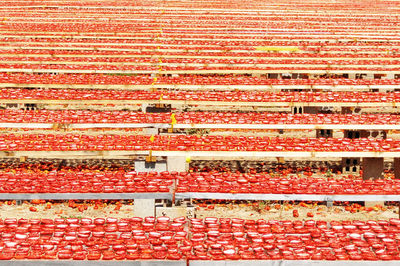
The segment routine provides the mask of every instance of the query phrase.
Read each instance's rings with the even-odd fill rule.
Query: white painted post
[[[139,217],[155,216],[155,199],[135,199],[134,202],[133,215]]]
[[[385,79],[394,79],[394,73],[387,73],[385,77]]]
[[[369,80],[374,79],[374,74],[372,73],[367,73],[366,78],[367,79]]]
[[[143,131],[144,135],[148,135],[149,136],[153,135],[157,135],[159,134],[158,129],[159,128],[144,128]]]
[[[348,75],[349,79],[355,79],[356,74],[354,73],[349,73]]]
[[[146,109],[148,106],[148,104],[147,103],[143,103],[141,106],[141,109],[143,113],[146,113]]]
[[[189,165],[186,161],[186,158],[183,156],[171,156],[167,157],[167,169],[170,173],[172,171],[183,172],[187,171],[189,167]]]

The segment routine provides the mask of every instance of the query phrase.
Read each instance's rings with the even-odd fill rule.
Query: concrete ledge
[[[396,266],[400,265],[400,261],[345,261],[338,261],[316,260],[244,260],[232,261],[226,260],[228,261],[190,261],[189,265],[192,266],[307,266],[311,265],[318,266],[316,265],[327,266]]]
[[[269,151],[152,151],[152,156],[158,156],[156,157],[166,156],[191,157],[192,159],[203,158],[205,157],[211,160],[219,160],[228,157],[231,159],[241,159],[274,157],[295,158],[326,158],[359,157],[392,158],[396,158],[400,157],[400,151],[374,152],[349,152],[345,151],[341,152],[321,152]],[[96,159],[134,159],[138,156],[148,156],[150,151],[122,150],[90,151],[78,151],[0,151],[0,158],[19,158],[25,156],[29,158],[44,158],[81,159],[85,158]]]
[[[38,88],[83,89],[102,89],[125,90],[145,90],[155,88],[160,89],[205,90],[213,89],[214,90],[250,90],[252,91],[257,90],[261,91],[266,90],[272,90],[291,89],[289,90],[302,89],[311,90],[328,89],[334,91],[362,90],[379,89],[400,89],[400,84],[388,85],[314,85],[217,85],[194,85],[172,84],[137,85],[109,84],[105,85],[99,84],[44,84],[36,83],[38,84],[24,83],[0,83],[1,88]],[[160,56],[160,58],[169,58],[166,56]],[[235,59],[236,57],[228,57],[228,59]],[[222,56],[220,57],[212,57],[215,58],[225,58]],[[246,59],[242,57],[239,57],[241,59]],[[308,59],[303,57],[300,59]],[[35,56],[39,56],[36,53]],[[104,57],[108,57],[106,54]],[[190,59],[190,56],[186,57]],[[255,57],[256,60],[259,57]],[[368,58],[372,60],[374,58]],[[173,58],[175,57],[168,57]]]
[[[353,194],[345,195],[326,195],[304,194],[262,194],[240,193],[236,194],[226,193],[211,193],[191,192],[186,193],[175,193],[175,199],[186,199],[190,198],[199,199],[215,199],[238,200],[290,200],[313,201],[400,201],[400,195],[351,195]]]
[[[174,125],[174,128],[207,128],[214,129],[212,128],[221,129],[286,129],[303,130],[307,129],[311,130],[326,129],[361,130],[396,130],[400,129],[400,124],[393,125],[383,124],[320,124],[237,124],[231,123],[233,124],[178,124]]]
[[[175,199],[186,199],[190,198],[199,199],[216,199],[239,200],[291,200],[314,201],[400,201],[400,195],[394,195],[327,195],[305,194],[263,194],[241,193],[234,194],[230,193],[213,193],[191,192],[186,193],[175,193]],[[95,199],[165,199],[172,200],[173,196],[172,193],[152,193],[147,193],[31,193],[0,193],[0,200],[30,200],[34,199],[55,200],[65,200],[74,199],[78,200]]]
[[[67,128],[74,129],[100,128],[170,128],[172,125],[165,123],[132,123],[77,123],[75,124],[66,124]],[[53,128],[54,123],[0,123],[0,128],[35,128],[33,129]],[[59,123],[62,124],[64,123]],[[399,128],[400,130],[400,125]]]
[[[87,266],[106,266],[110,265],[133,266],[187,266],[185,265],[194,266],[307,266],[311,265],[318,266],[399,266],[400,261],[338,261],[316,260],[242,260],[232,261],[228,260],[224,261],[189,261],[188,264],[184,261],[169,261],[165,260],[161,261],[129,261],[125,260],[119,261],[115,260],[111,261],[100,260],[94,261],[54,260],[9,260],[7,261],[0,261],[0,266],[18,265],[19,266],[50,266],[54,265],[59,266],[65,265],[66,266],[76,266],[80,265]]]
[[[165,199],[172,200],[173,197],[171,193],[152,193],[147,193],[34,193],[30,194],[26,193],[0,193],[0,200],[30,200],[34,199],[53,200],[65,200],[74,199],[78,200],[97,199]]]
[[[4,261],[0,261],[0,266],[7,266],[11,265],[20,266],[53,266],[51,265],[60,266],[94,266],[107,266],[111,265],[126,266],[186,266],[186,261],[169,261],[165,260],[159,261],[153,261],[151,260],[147,261],[143,261],[137,260],[139,261],[125,260],[115,260],[109,261],[99,260],[91,261],[85,260],[81,261],[77,260],[8,260]]]
[[[233,123],[229,124],[175,124],[173,128],[186,129],[198,128],[221,129],[285,129],[302,130],[307,129],[311,130],[324,129],[363,130],[400,130],[400,124],[322,124],[240,124]],[[149,128],[166,129],[171,127],[171,124],[167,123],[78,123],[74,124],[67,124],[67,127],[71,129],[105,128]],[[29,128],[40,129],[45,128],[49,129],[53,127],[54,124],[50,123],[0,123],[0,128]]]
[[[179,70],[163,70],[158,72],[160,75],[173,74],[249,74],[290,73],[328,74],[350,74],[354,73],[377,74],[397,73],[398,71],[390,69],[369,70],[365,64],[364,69],[359,70],[348,68],[350,69],[332,69],[324,68],[323,66],[318,69],[289,69],[289,70],[281,68],[279,66],[274,69],[209,69],[187,70],[183,69]],[[51,73],[68,74],[66,73],[77,74],[150,74],[157,73],[156,69],[146,70],[102,70],[94,69],[90,70],[86,69],[41,69],[19,68],[0,68],[0,72],[17,73],[27,73],[31,74],[36,73]],[[118,49],[106,48],[97,48],[98,51],[105,51],[109,50],[120,51],[133,51],[137,52],[146,51],[145,49],[132,49],[128,48],[124,49],[116,48]],[[40,49],[41,50],[54,50],[54,47],[28,46],[20,46],[19,49],[26,50]],[[57,50],[83,50],[90,51],[94,50],[93,48],[79,47],[57,47]],[[180,52],[186,49],[161,49],[164,50],[168,50],[172,52]],[[247,50],[234,50],[231,52],[241,52]],[[4,49],[9,48],[15,48],[12,46],[5,46]],[[198,50],[194,49],[189,51],[194,52]],[[212,50],[215,51],[222,51],[220,50]],[[152,49],[146,49],[149,51]]]
[[[400,157],[400,151],[396,152],[345,152],[347,151],[339,152],[306,152],[284,151],[152,151],[153,156],[171,156],[200,157],[229,157],[233,158],[242,157],[286,157],[290,158],[301,157],[316,158],[341,157]],[[142,153],[145,151],[131,151],[131,153]],[[107,151],[105,152],[111,154],[111,151]]]
[[[273,102],[269,101],[261,102],[231,101],[207,101],[185,100],[115,100],[109,99],[87,100],[76,100],[32,99],[3,99],[0,101],[4,104],[77,104],[81,105],[90,104],[112,104],[116,105],[123,104],[130,105],[153,104],[189,105],[204,106],[231,106],[235,107],[242,106],[270,107],[305,106],[317,107],[321,106],[344,107],[400,107],[400,102],[389,102],[385,101],[375,102],[327,102]]]

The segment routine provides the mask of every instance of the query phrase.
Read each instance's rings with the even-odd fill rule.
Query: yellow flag
[[[173,112],[171,115],[171,124],[174,125],[177,123],[175,116],[175,115]]]

